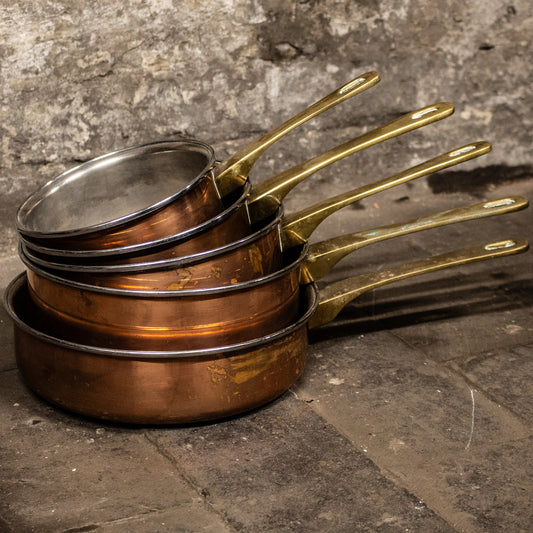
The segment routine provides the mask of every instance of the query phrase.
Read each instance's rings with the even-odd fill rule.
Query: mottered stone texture
[[[300,206],[321,195],[345,191],[347,181],[360,184],[473,141],[485,138],[494,144],[493,152],[476,162],[463,165],[461,178],[427,183],[425,179],[414,184],[411,197],[470,190],[482,194],[498,183],[525,179],[530,171],[531,121],[531,35],[533,24],[531,3],[526,0],[467,3],[455,0],[353,2],[302,0],[294,3],[286,0],[211,2],[207,1],[133,0],[89,3],[70,0],[23,0],[0,5],[0,196],[0,215],[7,226],[0,239],[1,250],[11,252],[16,245],[13,216],[22,199],[61,171],[106,152],[144,142],[185,137],[200,139],[214,145],[221,159],[361,73],[377,69],[382,79],[379,85],[306,124],[270,149],[257,164],[252,176],[257,181],[407,112],[445,99],[456,104],[456,114],[440,123],[365,151],[320,172],[288,197],[288,205]]]

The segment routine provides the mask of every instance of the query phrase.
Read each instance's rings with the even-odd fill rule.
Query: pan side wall
[[[196,422],[227,417],[256,408],[278,397],[299,377],[304,367],[307,351],[307,330],[306,325],[277,341],[247,352],[182,359],[137,360],[101,356],[57,345],[36,337],[19,328],[15,328],[15,352],[20,373],[27,385],[37,394],[52,403],[72,412],[102,419],[137,424],[170,424]]]

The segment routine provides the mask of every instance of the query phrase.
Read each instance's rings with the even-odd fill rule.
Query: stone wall
[[[529,0],[469,2],[458,0],[360,0],[356,1],[318,0],[211,1],[193,0],[110,0],[105,2],[64,0],[24,0],[2,3],[0,24],[1,96],[1,218],[6,227],[1,242],[4,253],[13,253],[16,241],[13,219],[17,205],[36,187],[76,163],[118,148],[145,142],[186,136],[213,143],[221,159],[360,73],[376,69],[383,79],[377,86],[296,130],[267,152],[255,169],[254,179],[259,180],[411,110],[445,99],[455,103],[456,113],[444,121],[356,155],[325,170],[302,185],[301,194],[291,193],[287,205],[297,206],[318,195],[340,192],[371,177],[379,178],[423,159],[476,140],[487,139],[495,145],[492,154],[463,166],[460,183],[451,178],[444,190],[459,189],[475,195],[501,182],[521,180],[531,175],[532,109],[530,60],[533,11]],[[440,192],[426,181],[416,185],[418,196]]]

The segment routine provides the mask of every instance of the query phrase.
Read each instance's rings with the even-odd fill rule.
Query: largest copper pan
[[[333,319],[345,304],[364,292],[383,285],[412,276],[471,262],[524,251],[527,247],[526,241],[514,240],[480,246],[339,282],[321,291],[319,304],[316,285],[308,285],[301,296],[298,318],[284,328],[265,336],[245,343],[215,347],[209,350],[183,351],[152,351],[113,349],[76,342],[75,333],[65,328],[68,338],[51,329],[29,297],[24,274],[15,279],[6,291],[5,304],[15,326],[15,353],[20,372],[30,388],[45,399],[61,407],[81,414],[108,420],[139,424],[176,424],[218,419],[241,413],[269,402],[287,390],[303,371],[307,352],[307,327],[317,327]]]
[[[511,212],[527,207],[527,198],[515,197],[477,204],[389,226],[342,236],[312,246],[308,254],[308,244],[292,248],[285,252],[285,267],[268,275],[234,285],[197,289],[160,291],[123,289],[94,286],[70,280],[36,266],[23,255],[23,259],[28,267],[28,277],[32,298],[57,325],[75,330],[93,343],[115,347],[140,348],[149,350],[209,348],[218,345],[241,342],[270,333],[291,323],[296,315],[300,281],[310,282],[323,277],[342,257],[364,246],[390,238],[458,222]]]
[[[71,235],[77,231],[69,230],[70,236],[61,234],[62,247],[54,247],[50,238],[43,237],[36,239],[31,236],[25,236],[26,245],[49,256],[63,256],[79,258],[85,258],[136,253],[145,249],[171,245],[174,255],[179,256],[191,254],[214,248],[234,241],[235,237],[229,241],[222,241],[220,236],[241,236],[249,231],[249,223],[259,221],[275,213],[285,195],[299,183],[319,170],[332,163],[370,146],[445,118],[453,112],[453,104],[441,102],[404,115],[392,121],[268,179],[256,186],[249,195],[238,201],[239,210],[230,218],[224,218],[224,230],[219,230],[220,222],[216,222],[217,236],[211,237],[212,230],[206,231],[205,225],[212,229],[214,220],[210,219],[199,225],[183,231],[176,230],[169,233],[175,224],[165,214],[137,230],[137,225],[120,227],[104,235],[91,233]],[[242,194],[243,185],[225,197]],[[26,202],[21,207],[19,214],[25,210]],[[195,208],[201,211],[203,205],[199,204]],[[74,205],[69,208],[75,213]],[[177,212],[177,216],[182,216],[182,212]],[[40,226],[35,224],[34,231]]]
[[[380,80],[377,73],[369,72],[348,83],[243,149],[224,162],[215,164],[214,152],[207,144],[197,141],[166,141],[127,148],[95,158],[56,177],[30,196],[21,206],[17,214],[17,227],[21,234],[51,248],[66,249],[100,249],[137,244],[146,235],[161,238],[189,229],[213,217],[224,208],[222,200],[228,193],[242,188],[253,164],[264,151],[282,136],[316,115],[376,84]]]
[[[261,221],[254,232],[229,244],[203,250],[191,255],[180,255],[172,244],[149,249],[143,254],[130,254],[79,260],[72,258],[52,258],[40,248],[23,246],[22,253],[33,262],[46,269],[59,272],[65,278],[100,286],[129,289],[152,290],[168,290],[202,288],[227,285],[250,280],[272,272],[282,266],[282,249],[305,243],[319,224],[327,217],[344,207],[387,189],[487,153],[492,149],[488,142],[477,142],[462,147],[436,157],[384,179],[318,203],[283,218],[280,207],[277,215]]]

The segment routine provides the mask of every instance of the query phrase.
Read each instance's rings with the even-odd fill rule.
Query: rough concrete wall
[[[352,2],[329,0],[202,1],[140,0],[105,1],[36,0],[5,2],[0,8],[1,109],[0,113],[2,221],[11,220],[20,201],[40,184],[77,162],[120,148],[144,142],[183,136],[201,139],[215,145],[221,158],[354,77],[369,70],[378,70],[382,83],[291,134],[268,152],[256,167],[256,181],[408,111],[445,99],[456,104],[456,114],[443,122],[358,155],[327,170],[303,186],[301,194],[288,198],[289,205],[298,205],[317,194],[345,191],[347,177],[357,185],[371,174],[377,178],[431,156],[482,138],[494,143],[494,152],[465,169],[481,169],[489,183],[522,178],[531,173],[532,109],[530,60],[533,13],[530,0],[469,2],[458,0],[360,0]],[[1,244],[5,251],[11,252],[17,239],[11,222]],[[420,194],[435,192],[425,184]]]

